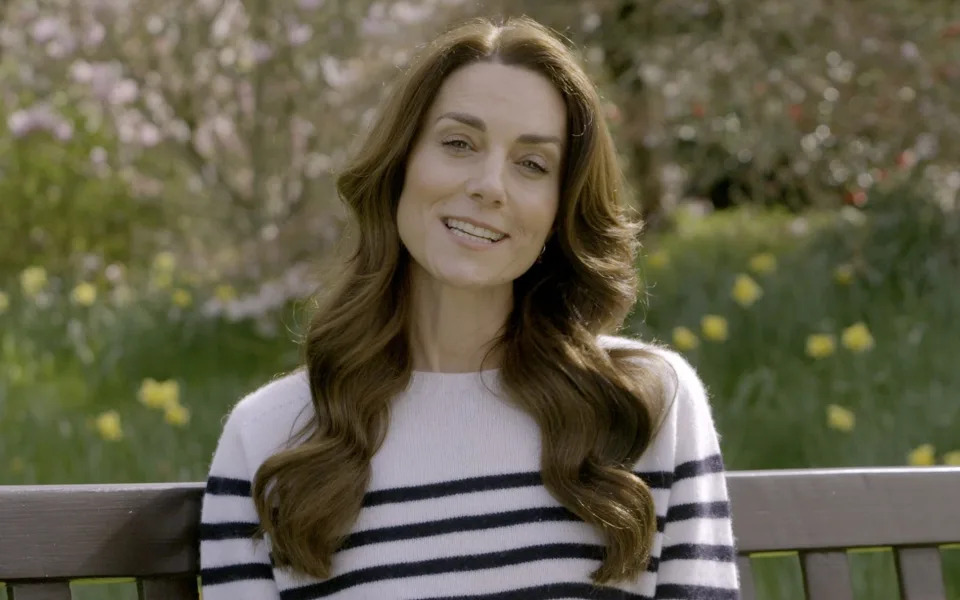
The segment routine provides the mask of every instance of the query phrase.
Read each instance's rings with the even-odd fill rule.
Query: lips
[[[459,221],[467,227],[462,226],[458,228],[474,235],[474,233],[483,237],[489,237],[489,234],[494,234],[498,239],[495,241],[499,241],[504,238],[509,237],[506,233],[487,223],[469,218],[452,216],[446,216],[441,218],[441,220],[447,228],[451,228],[451,222]],[[471,231],[471,227],[487,230],[486,232],[478,231]]]

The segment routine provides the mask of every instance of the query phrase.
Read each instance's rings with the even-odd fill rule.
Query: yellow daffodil
[[[190,410],[178,403],[166,406],[165,410],[164,419],[168,424],[176,426],[184,426],[190,421]]]
[[[835,350],[835,341],[834,336],[827,334],[813,334],[807,337],[806,346],[806,352],[808,356],[818,359],[832,355]]]
[[[699,346],[699,340],[695,334],[687,327],[680,326],[673,329],[673,344],[678,350],[683,351],[691,350]]]
[[[777,266],[777,260],[775,255],[769,252],[765,252],[754,255],[749,262],[749,266],[751,270],[758,274],[768,274],[774,272]]]
[[[47,274],[44,268],[40,266],[31,266],[23,270],[20,275],[21,286],[25,295],[29,297],[33,297],[40,293],[47,284],[48,280]]]
[[[956,450],[945,453],[943,457],[943,464],[951,466],[960,466],[960,450]]]
[[[149,408],[166,409],[179,403],[180,394],[179,385],[176,380],[168,380],[159,382],[151,378],[145,378],[141,384],[138,394],[139,401]]]
[[[180,308],[187,308],[192,302],[192,296],[189,291],[179,288],[172,292],[171,298],[173,303]]]
[[[10,303],[8,295],[4,292],[0,292],[0,314],[2,314],[8,310]]]
[[[221,284],[216,287],[214,294],[217,300],[224,303],[234,300],[237,296],[236,291],[230,284]]]
[[[116,441],[122,439],[123,433],[119,414],[114,410],[109,410],[98,416],[95,421],[96,428],[99,434],[104,440],[111,441]]]
[[[848,285],[853,281],[854,270],[853,266],[847,263],[836,266],[833,272],[834,281],[842,285]]]
[[[763,294],[761,287],[748,275],[744,274],[739,274],[736,278],[731,294],[735,301],[739,303],[741,306],[748,307],[755,303]]]
[[[164,251],[157,254],[154,258],[153,267],[156,271],[168,273],[172,272],[176,266],[176,258],[170,251]]]
[[[835,404],[830,404],[827,408],[827,423],[830,428],[840,431],[849,432],[853,430],[855,426],[855,416],[853,412],[846,408]]]
[[[654,269],[661,269],[670,264],[670,256],[665,250],[659,250],[652,253],[647,257],[647,264]]]
[[[871,349],[874,345],[873,337],[864,323],[858,322],[843,330],[841,339],[844,346],[848,349],[855,352],[863,352]]]
[[[715,315],[705,315],[701,320],[701,326],[704,337],[713,341],[725,341],[728,336],[728,324],[726,319],[721,316]]]
[[[173,283],[173,275],[169,272],[157,272],[152,275],[151,282],[155,288],[164,290],[170,288]]]
[[[913,466],[930,466],[935,464],[935,451],[932,444],[922,444],[911,451],[908,455],[908,463]]]
[[[82,282],[72,289],[70,297],[72,302],[77,305],[89,307],[95,302],[97,294],[96,286],[88,282]]]

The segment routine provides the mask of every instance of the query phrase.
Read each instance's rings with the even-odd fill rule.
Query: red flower
[[[899,167],[903,169],[907,169],[911,167],[915,164],[916,160],[915,153],[911,150],[905,150],[897,155],[896,163]]]
[[[704,106],[701,103],[697,102],[692,105],[692,113],[695,117],[700,118],[704,117],[706,113]]]
[[[855,190],[847,190],[844,195],[844,200],[845,204],[860,207],[864,206],[867,202],[868,197],[866,192],[860,188]]]
[[[798,104],[791,104],[788,108],[788,113],[791,119],[795,122],[799,122],[803,118],[804,114],[804,109],[802,105]]]
[[[960,37],[960,22],[956,22],[949,25],[942,31],[941,36],[943,38]]]

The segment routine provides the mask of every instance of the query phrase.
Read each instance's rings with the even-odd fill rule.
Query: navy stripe
[[[563,598],[579,598],[603,600],[651,600],[649,596],[640,595],[610,587],[595,586],[588,583],[556,583],[545,585],[493,593],[422,598],[418,600],[547,600]]]
[[[473,531],[548,521],[564,521],[583,522],[579,517],[564,507],[546,507],[544,508],[534,508],[471,516],[457,517],[433,521],[374,529],[358,532],[349,536],[339,549],[344,550],[370,544],[433,536],[459,532]]]
[[[461,494],[485,491],[537,486],[542,484],[539,472],[520,473],[490,476],[476,477],[438,483],[386,489],[369,492],[365,494],[362,505],[366,507],[392,503],[398,503]]]
[[[700,475],[724,472],[724,466],[722,458],[720,454],[715,454],[700,460],[689,461],[676,466],[674,473],[675,481],[687,478],[695,477]]]
[[[260,563],[248,563],[246,564],[238,564],[221,567],[205,568],[200,570],[201,582],[203,586],[209,586],[239,581],[252,580],[273,580],[273,573],[271,565]]]
[[[401,578],[488,569],[550,559],[567,559],[571,558],[601,560],[604,555],[604,547],[599,545],[559,543],[535,546],[475,555],[467,555],[414,562],[390,564],[370,567],[345,573],[318,583],[282,591],[281,596],[282,600],[306,600],[325,597],[352,587],[378,581]]]
[[[448,534],[551,521],[572,522],[583,522],[582,519],[564,507],[553,507],[533,508],[470,516],[456,517],[439,520],[373,529],[358,532],[350,534],[338,550],[346,550],[370,544],[390,542]],[[662,533],[668,519],[657,515],[657,531]]]
[[[661,562],[669,560],[711,560],[725,562],[733,562],[735,559],[735,551],[733,546],[727,545],[693,544],[684,543],[667,546],[663,548],[659,558]]]
[[[740,600],[739,592],[735,589],[711,587],[711,586],[690,585],[672,584],[661,584],[656,587],[655,599],[711,600]]]
[[[252,538],[260,524],[253,522],[224,522],[222,523],[201,523],[199,530],[200,541],[214,541],[232,539],[245,539]]]
[[[207,479],[205,493],[213,495],[247,496],[251,496],[251,485],[249,481],[241,479],[212,476]]]
[[[393,488],[368,492],[364,495],[362,507],[421,500],[468,493],[543,485],[540,472],[525,472],[510,474],[476,477],[431,484]],[[662,471],[635,472],[651,489],[668,489],[674,481],[708,473],[723,472],[723,462],[719,454],[697,461],[691,461],[677,466],[674,474]],[[207,482],[206,493],[214,495],[226,495],[251,496],[251,485],[249,481],[233,478],[210,476]]]
[[[366,493],[363,500],[363,507],[436,498],[453,495],[487,491],[539,486],[543,484],[540,471],[476,477],[437,483],[377,490]],[[634,472],[652,489],[667,489],[671,486],[674,477],[672,473],[659,471],[652,472]]]
[[[726,501],[716,501],[712,502],[692,503],[673,505],[668,511],[666,519],[669,522],[679,521],[696,518],[727,518],[731,516],[729,503]]]

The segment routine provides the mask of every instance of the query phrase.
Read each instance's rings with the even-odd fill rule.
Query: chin
[[[486,276],[482,274],[445,273],[435,278],[443,283],[451,287],[465,289],[477,289],[488,288],[507,285],[512,283],[513,279],[509,279],[505,280],[501,277]]]

